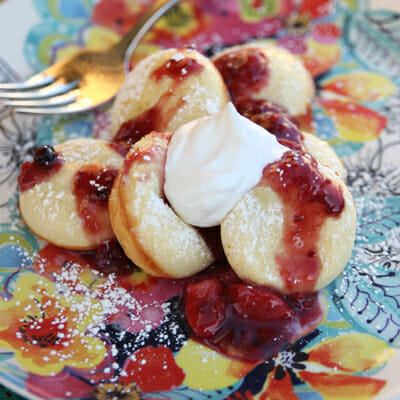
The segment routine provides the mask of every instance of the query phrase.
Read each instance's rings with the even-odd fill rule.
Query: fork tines
[[[36,76],[23,82],[9,83],[0,84],[0,100],[5,100],[4,105],[8,107],[13,107],[18,112],[26,112],[30,110],[24,110],[25,107],[32,108],[51,107],[64,106],[72,103],[77,100],[78,90],[72,90],[78,87],[79,80],[65,83],[54,79],[53,77],[47,75],[38,80]]]

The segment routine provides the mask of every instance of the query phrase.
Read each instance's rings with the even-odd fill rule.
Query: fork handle
[[[151,28],[157,20],[181,0],[156,0],[127,33],[120,41],[112,47],[115,52],[124,56],[123,62],[125,71],[129,72],[129,64],[131,56],[137,46],[144,36]]]

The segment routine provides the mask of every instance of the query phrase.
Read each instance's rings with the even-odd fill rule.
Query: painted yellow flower
[[[0,347],[13,350],[16,359],[22,367],[31,372],[41,375],[49,375],[60,372],[65,366],[80,368],[91,368],[97,365],[104,359],[106,352],[105,344],[94,336],[95,328],[102,320],[103,316],[101,304],[96,300],[79,295],[71,295],[67,297],[60,295],[53,284],[44,277],[29,273],[20,276],[16,284],[12,300],[0,301],[0,312],[2,316],[0,323]]]
[[[223,356],[210,348],[196,341],[189,339],[185,345],[180,350],[175,359],[177,365],[183,369],[185,373],[185,379],[183,383],[192,389],[203,390],[207,390],[220,389],[235,383],[246,375],[256,364],[236,360]]]

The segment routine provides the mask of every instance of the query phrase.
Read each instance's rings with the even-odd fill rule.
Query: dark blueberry
[[[40,165],[48,165],[56,158],[58,154],[57,153],[53,147],[49,145],[45,145],[41,147],[40,147],[35,151],[34,158],[34,162]]]

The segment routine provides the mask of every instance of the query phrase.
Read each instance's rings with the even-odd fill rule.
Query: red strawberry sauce
[[[163,94],[155,105],[141,114],[127,121],[122,124],[114,139],[114,142],[122,144],[129,148],[146,134],[154,130],[159,131],[164,131],[166,126],[175,113],[177,109],[181,107],[185,100],[179,98],[178,103],[171,107],[171,96],[186,79],[202,70],[204,66],[192,58],[185,56],[185,57],[167,60],[166,62],[152,72],[151,76],[155,81],[159,81],[165,77],[171,78],[173,82],[170,88]]]
[[[118,173],[118,169],[114,168],[109,168],[95,164],[82,167],[75,175],[74,178],[73,194],[75,194],[77,211],[85,230],[90,234],[95,234],[105,229],[111,229],[108,217],[108,200],[113,183]]]
[[[338,218],[344,208],[344,201],[342,193],[339,187],[329,179],[325,178],[319,171],[317,163],[309,154],[301,150],[294,150],[285,153],[280,160],[266,167],[260,185],[266,184],[279,194],[280,198],[284,205],[284,217],[283,250],[275,254],[276,263],[280,266],[280,272],[288,291],[303,291],[308,292],[313,291],[321,269],[321,264],[318,254],[317,245],[322,225],[328,217]]]
[[[242,96],[247,96],[255,92],[259,92],[263,87],[267,85],[270,73],[269,64],[268,59],[264,53],[254,48],[244,49],[232,51],[217,58],[214,62],[215,65],[220,72],[229,91],[234,101]]]
[[[324,313],[318,292],[305,294],[301,293],[283,296],[275,291],[247,284],[238,278],[229,265],[211,268],[186,286],[184,292],[184,312],[195,339],[216,350],[231,357],[244,361],[257,362],[267,359],[273,356],[286,344],[293,341],[314,329],[321,320]]]

